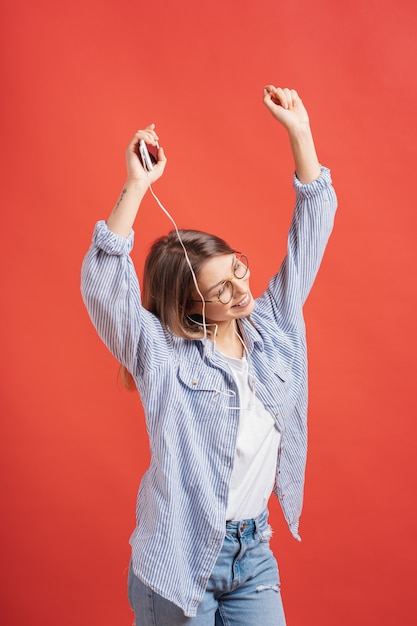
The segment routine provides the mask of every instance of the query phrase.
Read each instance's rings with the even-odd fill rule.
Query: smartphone
[[[138,143],[138,156],[145,170],[150,171],[153,169],[157,162],[157,154],[159,146],[158,144],[155,146],[148,144],[147,145],[143,139]]]

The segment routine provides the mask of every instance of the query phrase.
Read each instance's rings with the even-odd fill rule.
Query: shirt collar
[[[253,320],[249,316],[248,318],[244,318],[239,321],[240,328],[243,336],[243,339],[247,348],[251,352],[255,348],[256,348],[262,351],[264,350],[264,343],[262,338]]]

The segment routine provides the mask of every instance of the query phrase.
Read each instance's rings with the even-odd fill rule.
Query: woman
[[[264,90],[264,102],[274,117],[287,130],[295,164],[296,205],[288,240],[287,257],[262,296],[254,301],[249,286],[250,273],[246,257],[215,236],[195,231],[174,231],[154,244],[145,265],[143,299],[129,254],[133,245],[132,228],[139,206],[149,186],[162,175],[167,161],[162,148],[158,148],[158,162],[150,173],[145,172],[136,154],[139,140],[155,146],[158,140],[154,124],[136,133],[127,149],[127,180],[117,204],[106,221],[97,223],[92,243],[83,265],[82,296],[98,333],[137,386],[143,404],[150,441],[151,463],[141,482],[137,504],[137,526],[131,538],[132,556],[129,577],[129,598],[136,617],[136,626],[216,625],[243,626],[283,626],[285,622],[277,563],[270,550],[267,505],[272,491],[278,497],[291,532],[297,538],[302,503],[306,454],[307,368],[305,332],[302,307],[315,278],[333,223],[336,202],[329,171],[319,165],[305,107],[295,91],[268,85]]]

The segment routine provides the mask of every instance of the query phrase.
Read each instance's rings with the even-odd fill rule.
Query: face
[[[200,291],[205,301],[205,315],[208,321],[219,323],[248,316],[254,310],[254,302],[249,285],[250,271],[240,262],[235,254],[228,254],[210,258],[203,265],[197,278]],[[196,292],[194,296],[195,304],[194,313],[202,313],[202,306],[200,295]],[[225,294],[232,284],[233,294],[230,301],[226,305],[218,299],[227,300]],[[243,278],[236,278],[241,275],[247,272]],[[225,285],[228,281],[230,285]]]

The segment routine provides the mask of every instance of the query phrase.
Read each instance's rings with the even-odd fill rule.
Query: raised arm
[[[258,299],[259,310],[271,311],[271,302],[274,317],[287,327],[304,327],[302,308],[313,284],[321,263],[328,239],[332,229],[337,205],[337,199],[333,188],[329,169],[319,164],[311,132],[308,114],[296,91],[291,89],[283,89],[269,85],[264,88],[264,102],[276,120],[282,124],[288,133],[295,164],[294,186],[296,193],[296,201],[288,237],[287,254],[278,273],[271,280],[263,298]]]
[[[107,220],[107,227],[113,232],[124,237],[129,235],[133,226],[140,204],[150,184],[156,181],[163,173],[166,163],[166,158],[163,149],[159,147],[158,154],[158,161],[152,171],[147,173],[142,166],[137,154],[138,143],[142,138],[147,143],[151,145],[157,145],[158,137],[155,131],[155,125],[152,124],[143,130],[139,130],[133,137],[126,150],[127,179],[120,196],[110,215]]]
[[[312,182],[320,176],[321,170],[317,156],[311,131],[308,114],[301,99],[294,89],[282,88],[271,85],[267,85],[264,89],[264,103],[270,111],[275,119],[281,123],[288,131],[290,143],[294,159],[296,175],[300,182],[304,184]]]
[[[149,174],[143,168],[137,154],[138,143],[142,138],[149,144],[155,145],[158,140],[153,124],[135,134],[126,150],[127,178],[120,197],[106,223],[101,220],[95,226],[92,243],[84,259],[82,270],[81,285],[82,296],[92,321],[98,333],[113,354],[133,374],[137,366],[138,346],[141,340],[141,356],[145,358],[162,332],[156,320],[142,307],[139,285],[134,266],[129,256],[133,245],[133,234],[132,227],[141,202],[149,186],[161,176],[167,160],[161,147],[158,152],[158,162]]]

